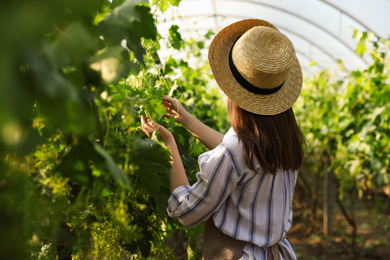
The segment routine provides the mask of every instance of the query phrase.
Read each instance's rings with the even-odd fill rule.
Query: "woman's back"
[[[303,145],[305,141],[296,121],[292,108],[299,96],[302,86],[302,71],[292,42],[273,25],[263,20],[255,19],[246,19],[227,26],[214,37],[209,50],[209,64],[218,85],[228,98],[228,113],[232,128],[224,137],[192,116],[174,98],[166,97],[163,104],[166,108],[168,117],[174,117],[178,123],[182,124],[210,150],[199,157],[200,171],[197,175],[197,182],[190,187],[174,137],[167,129],[151,120],[141,118],[143,131],[150,137],[156,129],[171,153],[170,183],[172,194],[169,199],[168,214],[178,218],[185,225],[189,226],[206,222],[204,236],[211,234],[215,237],[225,238],[230,246],[217,247],[224,241],[210,240],[203,246],[205,259],[215,259],[219,249],[233,252],[227,259],[256,259],[276,258],[295,259],[295,254],[286,236],[292,222],[292,201],[298,170],[303,166],[304,160]]]
[[[259,172],[255,172],[249,169],[245,161],[242,145],[239,145],[238,136],[231,128],[224,138],[223,142],[216,148],[203,154],[199,158],[200,171],[197,176],[198,182],[192,186],[183,186],[174,191],[168,210],[171,216],[176,216],[185,225],[195,225],[212,217],[217,228],[227,235],[236,239],[248,242],[244,250],[245,254],[259,257],[267,253],[262,247],[268,247],[282,240],[291,226],[292,216],[292,200],[297,174],[293,171],[286,171],[275,174],[264,173],[259,164],[255,163]]]

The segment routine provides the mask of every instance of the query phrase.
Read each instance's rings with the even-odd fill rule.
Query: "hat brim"
[[[223,92],[239,106],[243,109],[256,114],[265,115],[275,115],[283,112],[290,108],[297,100],[301,91],[302,85],[302,71],[297,57],[295,55],[291,69],[281,89],[273,94],[263,95],[253,93],[247,90],[238,83],[232,74],[229,65],[229,53],[236,40],[248,30],[256,26],[266,26],[278,30],[275,26],[263,20],[255,19],[247,19],[232,24],[226,27],[217,34],[210,45],[208,57],[211,70],[217,83]]]

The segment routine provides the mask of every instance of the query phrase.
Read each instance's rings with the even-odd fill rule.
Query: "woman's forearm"
[[[189,185],[189,182],[185,172],[177,146],[176,142],[171,132],[169,132],[166,128],[162,126],[150,119],[146,120],[145,116],[141,115],[141,128],[144,133],[150,138],[155,130],[157,130],[161,139],[164,141],[171,154],[171,159],[170,164],[171,162],[170,177],[170,183],[171,191],[175,190],[178,187],[185,185]]]
[[[203,123],[195,117],[189,113],[187,112],[186,114],[182,116],[182,124],[191,134],[197,138],[209,149],[213,149],[219,145],[223,140],[224,135],[221,133],[209,127]]]
[[[186,109],[182,106],[178,100],[172,97],[168,96],[164,96],[162,103],[164,105],[167,112],[167,117],[174,117],[177,122],[182,124],[191,134],[197,138],[209,149],[213,149],[220,144],[223,140],[224,135],[214,130],[203,123],[195,117],[186,111]]]
[[[185,185],[189,185],[189,182],[187,177],[185,171],[177,146],[177,145],[174,139],[167,141],[166,144],[168,148],[171,153],[171,169],[169,170],[170,174],[170,184],[171,192],[172,192],[178,187]]]

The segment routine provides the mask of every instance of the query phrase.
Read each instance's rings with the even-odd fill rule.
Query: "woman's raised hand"
[[[183,124],[185,115],[188,113],[178,100],[172,97],[164,95],[162,103],[165,107],[167,113],[165,116],[165,117],[170,118],[172,117],[176,119],[174,120],[179,123]]]
[[[174,139],[172,133],[167,129],[161,125],[157,123],[151,119],[148,119],[146,120],[145,116],[141,115],[141,128],[144,133],[150,138],[155,130],[158,132],[160,138],[167,144],[170,142],[174,141]]]

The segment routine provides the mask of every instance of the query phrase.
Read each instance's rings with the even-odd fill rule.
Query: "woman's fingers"
[[[177,101],[178,100],[174,98],[169,96],[164,95],[163,98],[163,100],[165,100],[171,103],[173,103]]]
[[[167,113],[168,114],[164,116],[168,118],[173,117],[177,118],[181,115],[179,115],[179,110],[183,110],[183,109],[180,103],[177,99],[168,96],[164,96],[162,103],[165,107]]]
[[[169,118],[173,116],[176,116],[177,115],[177,111],[171,106],[173,105],[168,105],[164,107],[166,108],[165,109],[167,114],[166,113],[165,117]]]
[[[141,124],[146,124],[146,120],[144,115],[141,115]]]
[[[173,106],[172,105],[172,103],[168,101],[163,99],[162,104],[167,107]]]
[[[166,101],[162,101],[162,103],[167,111],[170,110],[171,110],[172,106],[172,104]]]
[[[150,138],[155,130],[159,132],[158,133],[161,139],[165,142],[170,142],[174,141],[173,134],[164,127],[160,125],[151,119],[148,119],[146,120],[145,116],[141,115],[141,128],[144,133]]]
[[[170,107],[166,107],[166,112],[171,115],[175,115],[177,112],[173,109]]]
[[[149,137],[151,136],[156,127],[156,123],[153,120],[149,119],[148,118],[147,122],[145,116],[141,115],[141,128],[144,133]]]
[[[178,111],[180,104],[178,100],[172,97],[168,96],[164,96],[163,99],[162,103],[164,106],[173,108],[173,110]]]
[[[176,103],[173,103],[169,101],[164,100],[160,103],[162,103],[162,106],[163,104],[165,108],[175,108],[174,105]]]

